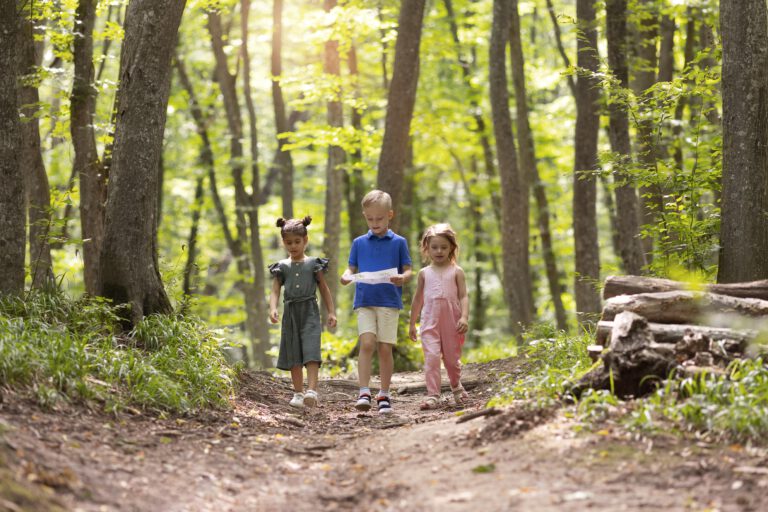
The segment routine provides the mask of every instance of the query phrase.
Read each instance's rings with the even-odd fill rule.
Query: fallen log
[[[642,293],[665,292],[670,291],[691,289],[691,284],[666,279],[636,276],[610,276],[606,279],[602,298],[607,299],[620,295],[632,295]],[[705,285],[704,289],[708,292],[737,297],[768,300],[768,279],[749,282]]]
[[[613,320],[615,316],[623,311],[630,311],[647,318],[650,322],[663,323],[677,323],[682,324],[695,323],[704,315],[715,313],[733,313],[750,317],[768,316],[768,300],[749,298],[742,298],[713,293],[678,290],[663,292],[642,293],[633,295],[621,295],[612,297],[607,300],[603,309],[601,320],[606,321]]]
[[[692,325],[649,323],[648,326],[652,334],[655,341],[659,343],[675,343],[680,340],[689,332],[696,334],[702,334],[712,340],[718,341],[725,340],[732,340],[745,345],[757,337],[758,332],[751,330],[735,330],[726,328]],[[605,346],[606,341],[610,339],[614,325],[614,321],[599,321],[597,331],[597,339],[596,343]]]

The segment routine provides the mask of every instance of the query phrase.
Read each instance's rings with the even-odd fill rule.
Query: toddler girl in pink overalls
[[[419,271],[417,288],[412,304],[409,334],[412,341],[417,341],[416,321],[421,317],[420,329],[425,362],[424,366],[427,391],[426,400],[421,404],[421,409],[433,409],[439,405],[441,386],[440,361],[442,357],[448,375],[455,402],[459,405],[463,404],[468,396],[461,383],[461,349],[468,326],[469,303],[464,272],[456,263],[458,248],[456,234],[449,224],[436,224],[427,229],[421,241],[420,247],[423,257],[431,264]]]

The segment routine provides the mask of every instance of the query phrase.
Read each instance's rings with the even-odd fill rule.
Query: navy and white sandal
[[[390,398],[389,396],[383,396],[379,395],[376,399],[378,406],[378,412],[381,414],[389,414],[393,412],[392,409]]]
[[[370,410],[371,406],[371,395],[368,393],[361,393],[358,398],[357,403],[356,401],[355,407],[358,411],[362,411],[364,412]]]

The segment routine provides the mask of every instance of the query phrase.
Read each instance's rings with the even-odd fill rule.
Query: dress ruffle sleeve
[[[313,269],[313,273],[316,274],[321,271],[325,273],[328,271],[329,259],[325,258],[315,258],[314,268]]]
[[[268,268],[271,275],[279,280],[282,285],[285,281],[285,275],[283,270],[279,262],[268,265]]]

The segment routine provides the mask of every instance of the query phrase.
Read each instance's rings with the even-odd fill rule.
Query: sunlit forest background
[[[394,0],[312,0],[255,2],[194,0],[187,3],[178,36],[163,145],[158,246],[161,277],[175,307],[194,312],[230,341],[250,345],[244,289],[255,286],[253,275],[240,267],[223,230],[222,217],[236,233],[236,179],[244,179],[246,191],[264,200],[258,208],[258,236],[239,240],[248,255],[251,241],[259,240],[264,264],[252,271],[266,273],[266,264],[285,258],[275,220],[282,215],[313,216],[308,254],[335,259],[337,274],[344,270],[352,239],[366,232],[358,199],[375,187],[389,101],[400,101],[391,88],[401,2]],[[524,61],[524,91],[537,174],[530,178],[529,248],[534,320],[526,327],[544,334],[558,328],[574,331],[578,328],[575,297],[574,184],[581,178],[595,181],[600,274],[589,279],[596,291],[605,276],[626,271],[617,230],[616,188],[628,184],[637,189],[639,201],[656,205],[639,223],[645,250],[643,274],[713,280],[717,271],[721,134],[720,121],[720,49],[716,1],[630,0],[627,13],[626,52],[629,84],[621,85],[609,68],[604,5],[596,5],[599,67],[594,73],[578,67],[576,3],[556,0],[510,1],[519,13],[519,26],[508,30],[520,42]],[[489,0],[435,0],[427,2],[419,47],[419,76],[401,199],[396,206],[396,230],[408,239],[415,269],[422,267],[417,244],[425,226],[447,221],[459,232],[460,264],[466,271],[471,301],[471,330],[468,345],[511,354],[516,343],[504,285],[501,195],[489,86],[493,2]],[[83,241],[78,214],[80,188],[73,172],[74,154],[70,131],[70,96],[73,85],[73,41],[78,30],[76,0],[35,1],[36,41],[42,52],[36,77],[42,154],[51,189],[53,273],[69,296],[84,294]],[[93,126],[100,155],[111,145],[126,1],[98,1],[93,34],[96,104]],[[587,76],[599,91],[600,126],[597,164],[592,171],[574,175],[576,108],[574,83]],[[323,337],[328,359],[339,363],[354,349],[356,334],[351,288],[335,289],[339,328]],[[337,151],[342,186],[338,250],[326,253],[328,162]],[[534,185],[544,192],[548,205],[548,231],[565,318],[558,320],[545,262],[540,219],[541,203],[534,200]],[[610,105],[620,105],[628,114],[632,151],[622,156],[611,143],[608,130]],[[241,119],[240,154],[234,153],[220,66],[227,66]],[[519,89],[513,86],[509,78],[510,109],[514,133],[519,137]],[[259,176],[258,190],[253,190],[253,168]],[[270,327],[273,347],[280,334]]]

